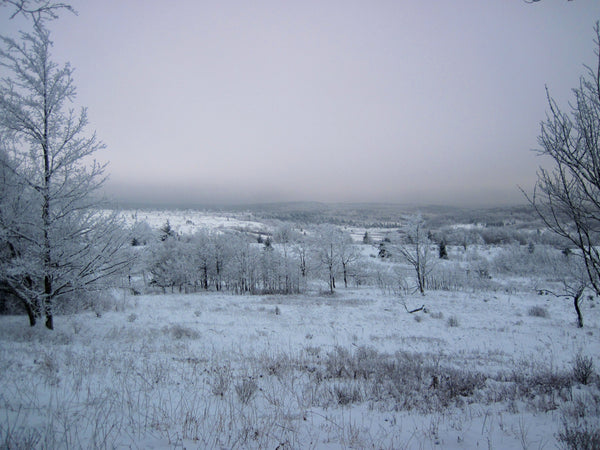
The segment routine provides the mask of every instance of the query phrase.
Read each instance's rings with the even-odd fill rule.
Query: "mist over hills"
[[[117,209],[164,210],[196,210],[219,213],[251,214],[255,218],[263,220],[277,220],[302,224],[310,224],[329,223],[343,225],[390,228],[398,227],[403,220],[412,215],[421,214],[428,224],[434,228],[456,224],[481,224],[491,226],[509,225],[526,228],[543,228],[542,224],[530,205],[475,207],[463,207],[440,205],[427,205],[362,202],[353,203],[299,202],[277,202],[229,204],[207,204],[181,203],[177,204],[141,202],[117,202]]]

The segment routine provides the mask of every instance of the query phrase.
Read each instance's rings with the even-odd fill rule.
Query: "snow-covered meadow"
[[[593,439],[600,416],[600,383],[597,374],[600,350],[600,306],[594,297],[582,303],[586,327],[577,329],[571,301],[539,294],[530,274],[498,277],[493,273],[495,279],[479,287],[471,285],[464,289],[427,290],[426,294],[398,292],[372,285],[337,287],[333,295],[326,293],[326,283],[315,280],[300,293],[287,295],[237,295],[211,290],[187,294],[150,291],[136,296],[126,289],[100,294],[92,309],[55,317],[56,331],[27,326],[24,316],[0,316],[0,446],[11,448],[411,448],[556,448],[575,441],[572,432],[579,430]],[[251,217],[161,213],[144,219],[157,228],[167,220],[182,234],[194,226],[242,231],[251,235],[272,232],[272,225]],[[378,247],[360,244],[363,264],[389,265],[375,257]],[[478,261],[499,259],[506,248],[477,247]],[[445,275],[452,277],[451,265],[466,257],[464,249],[451,247]],[[580,373],[592,364],[587,380]]]
[[[243,231],[253,233],[265,233],[270,231],[268,227],[263,223],[255,219],[251,213],[235,213],[229,212],[217,213],[190,209],[176,210],[162,210],[158,209],[142,210],[134,210],[121,210],[120,215],[127,225],[131,226],[139,222],[145,222],[154,229],[158,229],[168,221],[173,228],[175,232],[182,234],[191,234],[197,231],[205,229],[218,230],[232,230]]]
[[[427,313],[408,314],[399,300],[370,289],[349,289],[332,296],[233,296],[216,294],[156,295],[117,298],[114,311],[81,313],[57,318],[57,331],[25,327],[23,317],[1,318],[2,432],[4,443],[35,443],[34,447],[233,448],[371,448],[555,448],[564,408],[592,398],[598,413],[598,386],[582,386],[560,378],[570,376],[576,354],[592,355],[596,363],[600,348],[600,308],[588,308],[586,329],[575,329],[570,305],[535,295],[431,292],[426,297],[410,296],[403,300],[411,306],[427,305]],[[547,318],[528,315],[529,308],[542,305],[548,312]]]

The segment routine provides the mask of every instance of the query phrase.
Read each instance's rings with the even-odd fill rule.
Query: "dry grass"
[[[341,446],[388,448],[443,445],[443,427],[462,430],[481,425],[481,411],[494,410],[508,420],[525,415],[563,410],[563,423],[555,426],[558,441],[568,448],[569,443],[595,442],[600,392],[591,357],[580,356],[566,366],[548,363],[516,363],[513,370],[492,370],[488,368],[505,366],[513,355],[472,349],[459,353],[439,351],[452,346],[451,339],[473,326],[467,314],[460,314],[463,327],[448,329],[449,323],[424,315],[425,323],[416,324],[408,313],[399,318],[412,329],[405,332],[402,327],[384,331],[384,338],[369,339],[369,330],[362,335],[355,329],[348,330],[348,341],[335,346],[324,340],[318,327],[300,329],[295,345],[264,345],[274,335],[255,320],[271,321],[283,328],[296,315],[295,305],[286,304],[281,315],[270,314],[276,306],[263,305],[264,311],[248,307],[242,302],[222,305],[223,317],[209,312],[216,306],[208,304],[200,315],[195,296],[189,299],[189,313],[179,322],[166,310],[106,313],[102,319],[83,315],[63,319],[67,325],[53,333],[40,328],[26,329],[19,323],[7,322],[0,336],[5,348],[0,347],[0,378],[7,381],[0,396],[0,448],[103,448],[132,445],[154,439],[164,446],[250,448],[305,448],[329,442]],[[225,336],[246,319],[252,333],[244,336],[243,346],[216,348],[206,343],[207,336]],[[406,423],[392,426],[392,422],[409,414],[412,422],[424,417],[419,435],[406,435]],[[360,311],[365,301],[352,298],[353,307],[336,298],[321,307]],[[525,443],[532,436],[523,425],[521,437]],[[455,310],[438,303],[451,320]],[[344,329],[327,320],[332,334]],[[398,317],[386,310],[381,317],[396,321]],[[400,351],[385,352],[383,345]],[[586,396],[574,395],[585,387]],[[224,320],[213,324],[215,316]]]
[[[532,317],[547,318],[549,318],[549,314],[548,310],[544,307],[540,306],[533,306],[528,309],[528,315]]]

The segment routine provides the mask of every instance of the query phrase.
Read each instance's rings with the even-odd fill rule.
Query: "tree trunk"
[[[347,276],[347,266],[344,262],[343,267],[343,273],[344,287],[346,288],[348,287]]]
[[[330,293],[333,294],[334,292],[335,285],[333,275],[330,268],[329,281],[329,285]]]
[[[419,267],[417,267],[416,270],[417,276],[417,280],[418,288],[419,292],[423,295],[425,294],[424,289],[424,277],[422,273],[421,272]]]
[[[51,308],[46,311],[46,320],[45,325],[48,329],[52,330],[54,329],[53,322],[53,317],[52,313]]]
[[[52,330],[54,329],[53,325],[52,302],[50,295],[52,291],[52,285],[50,277],[47,274],[44,278],[44,288],[45,296],[43,304],[44,312],[46,319],[45,325],[48,329]]]
[[[579,306],[579,302],[583,293],[583,291],[579,291],[573,298],[574,302],[574,307],[576,311],[578,328],[583,328],[583,320],[581,311]]]
[[[23,304],[27,313],[29,320],[31,328],[32,327],[36,325],[36,315],[34,310],[30,304],[26,302],[23,302]]]
[[[217,258],[216,263],[216,290],[219,291],[221,290],[221,271],[220,262]]]

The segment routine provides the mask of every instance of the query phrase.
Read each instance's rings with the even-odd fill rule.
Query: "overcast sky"
[[[360,201],[468,205],[523,203],[518,187],[532,188],[541,159],[529,150],[536,147],[539,125],[547,109],[544,86],[565,105],[586,63],[594,66],[593,25],[600,16],[600,0],[546,0],[530,5],[521,0],[271,1],[223,1],[73,0],[78,16],[65,14],[52,24],[55,60],[74,65],[79,104],[88,106],[91,126],[107,146],[97,158],[110,161],[108,191],[121,199],[169,202],[226,203],[281,201]],[[4,33],[12,34],[23,22],[8,20],[8,8],[0,10]]]

